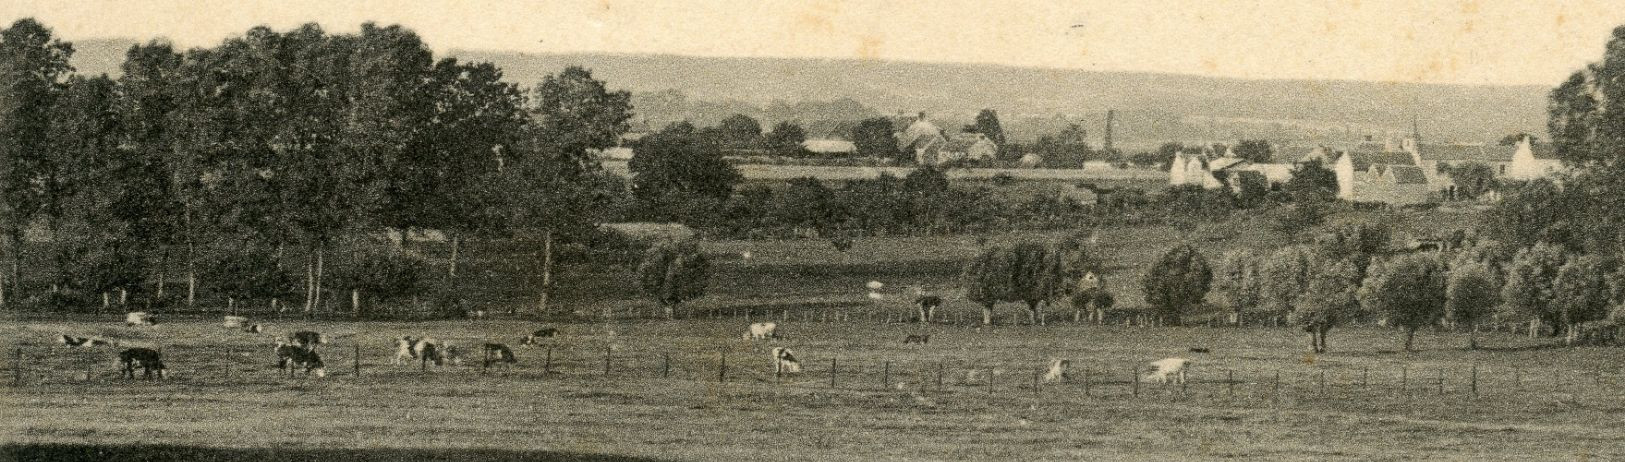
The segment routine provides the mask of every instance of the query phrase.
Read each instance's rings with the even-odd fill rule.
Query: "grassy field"
[[[553,343],[551,373],[543,373],[547,349],[521,349],[518,366],[482,375],[475,364],[435,369],[391,365],[390,337],[429,334],[467,345],[489,339],[509,342],[537,325],[518,321],[397,323],[291,322],[271,324],[277,332],[310,328],[341,338],[323,348],[332,373],[328,378],[286,377],[275,371],[267,337],[226,331],[209,318],[142,329],[123,327],[108,320],[40,321],[13,319],[0,328],[6,352],[23,350],[23,386],[0,389],[0,434],[8,445],[85,445],[120,448],[141,444],[179,445],[246,457],[274,448],[304,455],[337,450],[509,460],[528,454],[599,454],[669,460],[933,460],[1218,459],[1376,460],[1417,458],[1489,460],[1600,460],[1625,457],[1621,357],[1617,348],[1551,348],[1518,336],[1489,336],[1486,350],[1467,352],[1460,334],[1422,334],[1419,353],[1397,353],[1397,331],[1358,328],[1333,331],[1330,354],[1305,356],[1305,338],[1287,329],[1136,328],[1077,326],[1011,326],[979,331],[970,326],[784,321],[785,338],[770,345],[740,340],[744,319],[565,324]],[[97,334],[162,348],[172,367],[168,381],[118,380],[111,350],[87,351],[48,347],[56,333]],[[1148,361],[1179,354],[1198,361],[1188,386],[1145,384],[1136,395],[1129,371]],[[774,344],[794,348],[807,372],[775,380],[765,350]],[[1073,359],[1072,381],[1032,387],[1033,374],[1053,358]],[[932,333],[928,346],[900,344],[902,335]],[[717,382],[723,354],[728,360],[727,383]],[[832,358],[838,368],[836,388],[829,385]],[[1212,354],[1185,353],[1193,346],[1211,347]],[[362,373],[353,373],[358,345]]]

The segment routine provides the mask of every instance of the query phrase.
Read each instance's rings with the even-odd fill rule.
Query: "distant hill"
[[[733,58],[608,54],[536,54],[453,50],[450,54],[466,60],[492,61],[504,68],[510,80],[530,84],[570,64],[584,65],[613,86],[639,92],[677,90],[692,100],[740,102],[764,106],[775,101],[828,101],[847,98],[887,114],[927,112],[934,118],[969,121],[980,108],[996,108],[1004,120],[1021,119],[1081,121],[1097,141],[1106,108],[1117,109],[1127,120],[1116,130],[1119,143],[1168,139],[1224,141],[1238,136],[1321,137],[1346,138],[1376,131],[1408,132],[1414,114],[1426,139],[1490,142],[1508,133],[1545,131],[1545,86],[1482,86],[1344,81],[1250,80],[1183,75],[1028,68],[994,65],[819,59]]]
[[[584,65],[615,88],[632,90],[640,117],[656,127],[684,118],[704,126],[736,112],[760,118],[765,128],[778,121],[794,119],[813,126],[840,126],[829,121],[924,112],[949,131],[970,122],[980,108],[996,108],[1011,138],[1027,141],[1077,122],[1087,128],[1092,143],[1099,145],[1107,108],[1119,111],[1115,140],[1127,149],[1145,149],[1167,140],[1221,142],[1249,136],[1297,142],[1342,141],[1368,134],[1409,133],[1413,115],[1426,138],[1436,141],[1492,142],[1511,132],[1544,133],[1546,86],[1479,86],[1345,81],[1249,80],[1182,75],[1027,68],[995,65],[818,59],[733,58],[608,54],[546,54],[453,50],[446,54],[466,60],[490,61],[502,67],[508,79],[529,86],[569,65]],[[82,73],[116,75],[125,51],[137,41],[128,39],[75,40],[74,66]]]

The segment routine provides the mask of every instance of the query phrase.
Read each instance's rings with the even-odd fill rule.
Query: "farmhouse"
[[[1409,152],[1384,152],[1352,151],[1341,154],[1333,166],[1338,185],[1338,198],[1352,201],[1377,202],[1399,205],[1422,203],[1430,200],[1433,189],[1426,171],[1416,164],[1417,157]]]
[[[1206,189],[1215,189],[1228,186],[1234,191],[1239,191],[1243,178],[1252,177],[1260,178],[1270,184],[1272,189],[1291,180],[1293,165],[1280,163],[1256,163],[1233,156],[1233,151],[1228,151],[1224,157],[1214,157],[1210,152],[1177,154],[1170,165],[1170,185],[1199,185]]]

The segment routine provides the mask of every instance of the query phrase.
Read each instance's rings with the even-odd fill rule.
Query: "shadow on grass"
[[[596,461],[652,461],[657,459],[577,453],[491,449],[391,449],[385,448],[367,449],[283,448],[220,448],[162,445],[27,444],[8,444],[0,447],[0,460],[24,462],[35,461],[63,462],[78,461],[122,461],[145,462],[182,461],[304,461],[315,462],[476,461],[539,461],[543,460]]]

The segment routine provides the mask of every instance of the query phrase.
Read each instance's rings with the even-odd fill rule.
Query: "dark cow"
[[[556,328],[545,328],[537,330],[528,336],[522,338],[520,342],[521,345],[532,346],[540,345],[540,338],[548,338],[555,337],[558,332]]]
[[[264,326],[261,324],[251,324],[243,327],[243,331],[247,333],[262,333]]]
[[[159,379],[163,379],[166,367],[162,361],[160,353],[156,350],[145,348],[129,348],[120,353],[119,358],[123,366],[122,377],[134,379],[134,369],[138,364],[143,370],[143,378],[150,379],[155,369]]]
[[[312,350],[293,344],[278,343],[275,349],[278,359],[278,368],[286,372],[292,367],[303,367],[306,374],[314,373],[317,377],[325,377],[326,374],[324,364],[319,354]]]
[[[484,343],[483,348],[486,355],[483,365],[488,368],[493,364],[502,363],[505,368],[512,364],[517,363],[516,357],[511,349],[505,345],[500,343]]]
[[[323,344],[327,343],[327,339],[324,335],[311,331],[299,331],[293,333],[287,338],[287,342],[298,346],[307,350],[314,350],[315,346],[319,344]]]
[[[100,346],[117,346],[116,342],[110,341],[95,337],[77,337],[66,335],[60,335],[57,340],[66,346],[80,348],[86,348]]]
[[[1210,349],[1203,347],[1193,347],[1189,348],[1189,352],[1194,353],[1210,353]]]
[[[906,344],[921,344],[923,345],[928,343],[930,339],[930,335],[908,335],[903,342]]]
[[[917,318],[918,322],[931,322],[934,318],[935,310],[943,305],[943,300],[940,296],[928,293],[921,288],[916,288],[916,299],[914,304],[918,306],[919,312]]]

